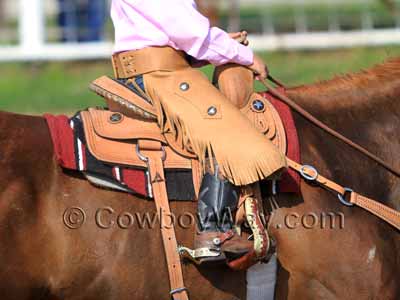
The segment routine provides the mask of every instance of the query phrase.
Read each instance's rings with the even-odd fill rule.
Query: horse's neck
[[[400,162],[397,158],[400,148],[400,139],[396,138],[400,127],[400,106],[396,103],[400,95],[400,80],[393,80],[382,83],[372,81],[362,88],[358,85],[348,82],[335,84],[322,84],[295,88],[288,91],[290,97],[321,120],[344,135],[378,155],[382,159],[392,164],[400,170]],[[331,178],[346,186],[349,186],[372,197],[389,201],[400,209],[400,179],[393,176],[387,171],[356,151],[343,144],[300,117],[295,116],[301,142],[303,163],[315,164]]]
[[[305,108],[319,114],[325,118],[334,118],[333,114],[340,114],[348,112],[353,112],[357,113],[358,117],[375,117],[378,112],[386,115],[388,111],[392,114],[400,114],[400,107],[396,105],[400,95],[400,77],[395,77],[389,80],[378,77],[368,77],[365,75],[351,79],[344,77],[325,82],[293,88],[288,90],[289,95]],[[348,120],[357,123],[357,120]]]

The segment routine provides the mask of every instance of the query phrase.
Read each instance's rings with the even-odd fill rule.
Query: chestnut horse
[[[381,220],[360,208],[343,206],[338,200],[337,196],[318,187],[301,182],[302,198],[279,195],[276,201],[280,207],[274,211],[269,228],[277,243],[277,252],[281,267],[279,273],[276,294],[278,299],[400,299],[400,285],[399,281],[400,263],[400,232]],[[288,90],[288,96],[328,125],[376,154],[381,158],[393,165],[396,169],[400,169],[400,141],[398,132],[400,128],[400,59],[395,59],[366,71],[311,85],[302,86]],[[378,200],[400,211],[400,179],[348,146],[328,135],[296,114],[295,119],[301,145],[302,163],[314,165],[322,175],[365,195]],[[337,218],[335,228],[323,224],[323,214],[334,213],[338,216],[343,216],[344,224],[339,226]]]
[[[69,299],[124,300],[169,299],[169,280],[160,231],[160,225],[155,223],[155,203],[121,193],[97,188],[76,174],[62,171],[53,156],[53,147],[46,122],[43,118],[4,113],[0,113],[0,288],[1,300],[45,299],[54,300]],[[245,299],[245,272],[233,272],[226,267],[198,268],[191,264],[183,265],[185,283],[192,300],[217,299],[226,300]],[[192,246],[194,235],[194,223],[186,218],[177,229],[178,241],[187,246]],[[197,202],[171,203],[175,216],[196,215]],[[129,215],[134,216],[134,225],[129,219]]]
[[[53,157],[53,147],[44,118],[0,113],[0,292],[3,300],[110,299],[167,299],[169,282],[160,235],[159,226],[139,226],[137,219],[132,226],[126,226],[127,214],[144,216],[154,212],[154,203],[121,193],[98,189],[76,174],[62,171]],[[280,207],[273,210],[269,228],[276,241],[280,265],[276,294],[278,299],[398,299],[400,295],[399,285],[396,281],[400,267],[400,243],[399,232],[361,209],[342,207],[335,196],[320,188],[302,183],[302,197],[278,195],[277,202]],[[400,106],[396,103],[400,93],[400,58],[360,74],[348,76],[331,81],[288,90],[290,97],[331,126],[400,168],[400,163],[395,158],[400,149],[396,129],[400,127]],[[394,208],[400,209],[400,180],[358,153],[330,137],[300,117],[295,116],[301,143],[302,161],[314,165],[322,174],[369,196],[383,201]],[[186,264],[184,268],[184,277],[192,300],[216,299],[221,300],[245,299],[245,274],[231,271],[222,266],[202,267]],[[287,227],[287,216],[314,214],[342,212],[345,218],[345,227],[335,229],[299,226],[294,229]],[[175,215],[195,214],[196,203],[171,203]],[[189,231],[183,226],[177,226],[178,241],[191,247],[193,237],[193,225]]]

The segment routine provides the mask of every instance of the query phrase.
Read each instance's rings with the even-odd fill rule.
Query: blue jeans
[[[59,0],[59,7],[60,11],[58,20],[62,31],[62,41],[69,42],[81,42],[98,41],[102,39],[104,26],[106,18],[106,0]]]

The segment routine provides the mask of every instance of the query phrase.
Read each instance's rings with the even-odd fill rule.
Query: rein
[[[317,169],[308,165],[302,165],[294,161],[287,158],[288,166],[297,172],[308,182],[315,182],[330,191],[337,193],[338,198],[343,205],[350,207],[356,205],[366,210],[400,230],[400,212],[393,209],[375,200],[366,197],[357,193],[350,188],[344,187],[334,182],[319,174]],[[348,139],[313,116],[288,97],[283,94],[263,79],[260,79],[261,83],[268,89],[271,94],[285,103],[295,111],[315,125],[368,157],[373,160],[398,177],[400,177],[400,172],[392,167],[387,163],[361,146]],[[271,76],[267,78],[281,88],[286,88],[283,84]]]
[[[260,78],[260,82],[269,90],[271,94],[279,99],[285,103],[295,111],[312,123],[318,127],[359,152],[368,157],[377,163],[396,176],[400,178],[400,171],[395,169],[391,165],[369,151],[360,145],[347,138],[338,132],[328,126],[324,123],[319,120],[296,103],[288,97],[282,93],[270,84],[265,80]],[[281,82],[275,79],[269,75],[267,78],[277,85],[283,88],[286,88]]]
[[[366,210],[390,224],[399,230],[400,230],[400,212],[393,209],[375,200],[366,197],[357,193],[351,189],[340,185],[319,174],[317,169],[311,166],[299,164],[289,159],[287,159],[289,167],[299,173],[308,182],[315,182],[322,186],[326,189],[337,193],[338,198],[343,205],[350,207],[356,205]],[[346,200],[347,197],[351,200]]]

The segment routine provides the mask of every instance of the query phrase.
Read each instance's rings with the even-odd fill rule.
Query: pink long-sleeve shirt
[[[199,61],[208,61],[215,65],[220,65],[228,63],[236,63],[242,65],[251,65],[253,62],[253,53],[251,49],[242,45],[230,38],[226,32],[216,27],[210,27],[210,21],[198,11],[194,0],[112,0],[111,15],[115,29],[115,53],[130,50],[136,50],[151,46],[170,46],[178,50],[182,50]]]

